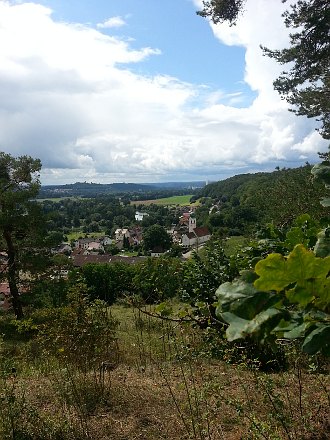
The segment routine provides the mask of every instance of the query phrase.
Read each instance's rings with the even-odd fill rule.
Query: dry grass
[[[63,400],[53,388],[61,383],[52,376],[31,380],[15,379],[16,390],[25,390],[25,400],[29,409],[37,413],[40,420],[53,420],[55,415],[65,418],[75,432],[85,432],[86,438],[102,440],[165,439],[221,439],[234,440],[244,438],[255,438],[284,439],[289,438],[280,423],[274,425],[275,413],[271,403],[259,385],[264,375],[259,376],[257,380],[253,373],[218,362],[213,364],[197,362],[190,365],[167,364],[150,366],[143,370],[121,365],[114,371],[107,373],[106,398],[100,399],[82,424],[76,407]],[[279,394],[292,413],[292,419],[296,425],[290,432],[292,439],[328,439],[325,423],[328,412],[328,403],[319,376],[307,375],[303,378],[304,385],[302,395],[303,415],[301,415],[299,405],[299,385],[294,373],[287,373],[283,375],[267,375],[267,380],[271,379],[274,384],[273,396]],[[264,427],[265,437],[257,434]]]
[[[313,373],[293,369],[285,373],[271,374],[248,370],[244,365],[234,366],[207,357],[199,352],[201,345],[200,333],[188,327],[182,328],[176,324],[167,323],[145,316],[138,311],[116,306],[112,312],[121,322],[117,333],[121,359],[115,369],[92,369],[86,373],[77,370],[73,365],[53,362],[45,368],[46,359],[39,359],[39,367],[35,361],[35,369],[18,368],[17,378],[13,373],[3,377],[0,392],[0,436],[1,440],[89,440],[178,439],[215,440],[261,439],[320,440],[329,438],[329,394],[325,391],[329,383],[327,374]],[[24,433],[20,436],[1,430],[2,425],[14,415],[17,419],[17,430]]]

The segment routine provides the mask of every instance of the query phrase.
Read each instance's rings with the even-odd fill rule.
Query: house
[[[98,238],[98,241],[104,246],[106,246],[111,245],[113,240],[108,236],[102,236]]]
[[[138,221],[142,221],[144,217],[149,216],[149,214],[147,213],[136,211],[135,216],[135,220]]]
[[[130,238],[129,236],[129,243],[131,246],[138,245],[142,242],[142,229],[140,226],[136,226],[129,229]]]
[[[96,237],[82,238],[75,241],[75,248],[89,250],[103,250],[104,252],[104,247],[112,243],[112,241],[110,237],[106,236],[101,236],[103,237]]]
[[[151,252],[151,257],[159,257],[165,253],[163,247],[159,246],[158,246],[154,248],[153,248]]]
[[[0,309],[7,311],[8,310],[11,308],[10,294],[9,283],[7,282],[3,282],[1,283],[0,284]]]
[[[94,252],[104,252],[104,247],[100,242],[96,241],[93,241],[88,244],[87,251]]]
[[[186,247],[197,246],[197,247],[211,239],[211,235],[209,231],[206,227],[197,227],[199,228],[194,228],[193,230],[183,234],[181,239],[182,245]]]
[[[56,254],[63,254],[70,255],[72,251],[72,247],[68,244],[66,243],[62,243],[56,248],[52,249],[52,252]]]
[[[8,282],[1,282],[0,285],[0,310],[6,311],[12,308],[11,294],[9,284]],[[23,294],[24,293],[28,290],[26,286],[18,285],[19,295]]]
[[[91,238],[81,238],[77,240],[76,240],[74,244],[75,244],[75,248],[83,249],[87,249],[90,242],[91,242],[95,239]]]
[[[130,234],[129,229],[125,228],[117,228],[115,232],[115,238],[116,242],[125,240],[124,239],[124,237],[129,238],[130,238]]]

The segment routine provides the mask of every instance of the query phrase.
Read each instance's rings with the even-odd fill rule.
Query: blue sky
[[[206,21],[196,15],[197,6],[190,0],[81,0],[59,1],[54,0],[39,2],[54,9],[54,19],[65,21],[84,23],[93,26],[104,22],[107,17],[120,17],[125,21],[126,25],[110,28],[103,28],[102,32],[113,35],[128,41],[132,39],[131,46],[137,49],[150,46],[161,51],[160,55],[149,58],[139,65],[130,67],[133,71],[145,75],[166,74],[179,78],[183,81],[199,84],[205,84],[212,88],[223,88],[230,92],[236,92],[243,89],[248,97],[254,95],[244,81],[245,55],[244,47],[234,46],[230,47],[220,43],[214,36],[210,27]]]
[[[296,166],[317,160],[317,151],[326,150],[326,144],[315,131],[316,121],[298,118],[287,110],[288,106],[273,90],[272,82],[282,69],[275,62],[262,56],[259,45],[264,44],[272,48],[285,47],[289,38],[281,17],[284,7],[279,0],[247,0],[245,13],[236,27],[221,25],[215,26],[195,14],[201,3],[197,0],[37,0],[28,2],[0,0],[0,40],[7,43],[0,46],[0,149],[15,155],[27,154],[41,158],[43,164],[42,183],[48,184],[90,181],[103,183],[120,181],[137,182],[196,180],[217,180],[239,173],[273,169],[277,166]]]

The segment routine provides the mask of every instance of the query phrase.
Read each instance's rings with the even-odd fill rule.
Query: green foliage
[[[134,292],[147,303],[153,303],[165,300],[176,296],[182,284],[182,277],[183,265],[179,259],[170,257],[160,257],[158,258],[149,258],[136,269],[136,274],[133,280]]]
[[[255,273],[260,276],[254,283],[256,288],[262,290],[274,290],[278,292],[286,290],[286,295],[290,302],[296,302],[304,307],[312,302],[319,308],[324,310],[330,301],[330,280],[326,278],[330,270],[330,257],[322,259],[315,257],[314,253],[308,250],[302,245],[297,245],[287,258],[280,254],[271,254],[264,260],[258,262],[255,268]]]
[[[295,246],[287,257],[276,253],[271,254],[256,264],[254,272],[243,273],[241,278],[231,283],[222,284],[217,291],[218,305],[216,313],[218,317],[228,323],[227,336],[230,341],[252,337],[258,340],[273,340],[277,338],[302,339],[302,350],[309,354],[314,354],[321,351],[325,354],[330,354],[329,340],[328,336],[330,329],[329,311],[330,301],[330,257],[320,258],[301,244]]]
[[[298,115],[305,115],[310,118],[317,118],[321,123],[320,133],[325,139],[330,139],[330,119],[329,94],[330,50],[329,34],[330,28],[330,6],[328,0],[299,0],[291,6],[290,10],[284,12],[285,24],[288,28],[292,28],[296,31],[290,33],[290,47],[280,50],[274,50],[264,49],[264,53],[281,64],[289,64],[290,68],[281,74],[274,83],[274,88],[293,106],[293,111]]]
[[[147,252],[156,248],[160,248],[164,251],[170,249],[172,241],[171,238],[163,227],[157,224],[155,224],[146,229],[143,234],[143,242],[144,248]]]
[[[311,165],[306,166],[294,169],[284,169],[268,173],[261,173],[240,175],[210,184],[201,190],[200,195],[212,197],[218,208],[218,212],[209,214],[209,210],[202,205],[196,212],[198,223],[208,224],[214,232],[223,230],[228,233],[229,229],[237,229],[246,235],[253,232],[269,223],[273,223],[274,227],[288,227],[299,215],[308,214],[315,222],[327,216],[327,210],[319,204],[319,199],[324,196],[324,187],[320,179],[315,179],[310,175]]]
[[[105,301],[109,304],[113,304],[117,299],[128,293],[132,292],[133,289],[132,280],[135,274],[135,267],[125,263],[116,262],[112,264],[88,264],[83,266],[82,270],[82,274],[88,288],[89,297],[93,299],[100,299]]]
[[[81,369],[87,371],[95,366],[99,365],[104,361],[116,363],[118,356],[118,350],[115,332],[118,323],[113,319],[109,315],[106,303],[100,300],[90,302],[86,293],[88,288],[83,284],[79,283],[71,290],[69,295],[70,301],[69,307],[44,310],[38,314],[32,315],[32,319],[38,323],[39,330],[38,337],[38,342],[45,352],[62,360],[67,363],[75,365]]]
[[[180,295],[183,301],[189,303],[192,308],[190,313],[201,328],[205,329],[214,323],[215,313],[215,308],[214,306],[216,298],[215,294],[218,286],[222,283],[233,279],[237,274],[236,266],[232,262],[230,258],[226,256],[220,241],[215,241],[207,244],[203,249],[201,254],[194,253],[192,257],[183,267],[183,280]]]
[[[15,158],[8,154],[0,152],[0,232],[2,249],[6,250],[8,257],[8,263],[5,277],[8,281],[14,310],[18,319],[23,318],[23,311],[19,293],[19,286],[20,274],[22,270],[33,272],[44,269],[47,265],[47,260],[43,254],[44,234],[42,218],[40,210],[36,203],[32,201],[38,193],[40,185],[39,176],[41,165],[40,160],[25,156]]]

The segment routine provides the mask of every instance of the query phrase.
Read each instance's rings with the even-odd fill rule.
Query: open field
[[[174,196],[165,198],[149,200],[143,200],[131,202],[133,204],[138,205],[140,204],[145,205],[149,205],[151,204],[168,206],[169,205],[176,205],[185,206],[189,205],[194,206],[198,206],[199,203],[197,202],[191,204],[189,199],[193,196],[191,195],[184,195],[180,196]]]

